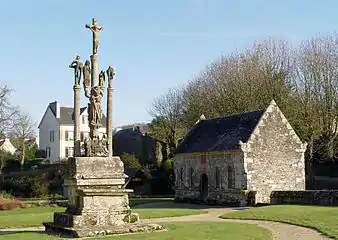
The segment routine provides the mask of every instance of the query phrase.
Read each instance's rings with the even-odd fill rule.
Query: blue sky
[[[73,106],[73,71],[67,67],[78,53],[83,60],[89,58],[91,51],[91,32],[84,27],[95,15],[99,24],[105,28],[101,35],[101,43],[99,49],[100,69],[106,69],[110,64],[117,70],[114,82],[113,119],[114,126],[152,120],[147,112],[154,98],[166,92],[169,88],[186,84],[209,63],[222,55],[249,47],[253,41],[272,37],[284,39],[296,44],[317,33],[331,33],[337,30],[338,18],[338,0],[313,1],[309,0],[200,0],[172,0],[168,1],[150,0],[110,0],[100,1],[78,0],[30,1],[2,0],[0,4],[1,28],[0,44],[1,48],[0,67],[1,71],[0,84],[7,84],[16,91],[12,95],[12,102],[31,114],[36,122],[40,120],[49,102],[56,100],[63,106]],[[82,95],[82,104],[84,107],[88,100]]]

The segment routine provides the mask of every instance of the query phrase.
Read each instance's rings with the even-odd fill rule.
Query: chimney
[[[60,118],[60,104],[56,101],[49,104],[49,105],[51,109],[55,115],[56,118]]]

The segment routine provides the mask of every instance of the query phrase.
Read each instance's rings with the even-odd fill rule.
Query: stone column
[[[80,85],[76,84],[75,84],[73,88],[74,92],[74,135],[74,157],[81,156],[81,149],[80,140],[81,142],[80,135],[80,89],[81,89]]]
[[[91,60],[91,87],[98,86],[98,73],[99,75],[98,68],[98,54],[94,54],[90,56]]]
[[[112,105],[113,89],[111,85],[113,84],[109,83],[108,85],[107,92],[107,107],[106,126],[106,131],[108,143],[109,158],[113,156],[113,145],[112,126]],[[108,80],[111,81],[113,80]]]

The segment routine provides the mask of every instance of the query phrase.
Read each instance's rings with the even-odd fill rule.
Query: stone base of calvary
[[[74,157],[69,158],[65,170],[66,177],[65,184],[69,186],[68,202],[68,206],[65,212],[54,212],[54,222],[43,222],[46,232],[57,236],[74,238],[147,231],[162,230],[161,226],[157,224],[142,224],[139,219],[138,215],[131,213],[129,205],[128,195],[132,190],[125,189],[125,178],[123,162],[117,157],[112,155],[112,81],[115,74],[113,68],[109,67],[107,71],[108,78],[107,99],[107,113],[106,134],[100,137],[97,130],[102,126],[102,98],[104,94],[105,84],[105,74],[103,70],[98,75],[98,57],[97,53],[99,41],[99,32],[103,30],[103,27],[97,25],[94,17],[93,23],[85,25],[93,32],[93,55],[90,57],[92,61],[87,60],[84,66],[80,61],[80,57],[78,55],[70,66],[74,71],[75,76],[74,93]],[[80,135],[80,84],[81,76],[83,76],[83,81],[85,96],[91,100],[88,106],[88,119],[90,130],[89,136],[85,141],[84,146],[85,152],[81,154]]]

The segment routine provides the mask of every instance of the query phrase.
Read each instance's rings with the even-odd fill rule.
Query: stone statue
[[[91,156],[92,154],[91,149],[92,149],[91,145],[91,141],[90,138],[86,138],[84,142],[85,156]]]
[[[74,70],[75,85],[80,85],[80,82],[82,74],[82,70],[83,66],[81,62],[80,61],[80,56],[76,56],[75,60],[69,65],[69,68],[73,68]]]
[[[99,75],[99,84],[100,88],[104,88],[105,86],[105,74],[104,70],[101,70],[100,74]]]
[[[111,88],[112,86],[112,81],[114,77],[115,73],[114,68],[113,69],[110,65],[109,67],[106,71],[108,78],[108,87]]]
[[[105,134],[104,133],[101,141],[102,152],[105,154],[108,154],[109,152],[107,147],[108,143],[107,135]]]
[[[85,91],[85,96],[88,97],[89,97],[90,81],[90,70],[91,72],[90,62],[91,61],[87,60],[86,61],[83,68],[83,84]]]
[[[95,18],[92,19],[92,24],[86,24],[86,28],[89,28],[93,33],[93,54],[97,54],[98,48],[99,43],[100,43],[99,37],[99,33],[101,30],[102,32],[104,28],[102,26],[98,26]]]
[[[91,89],[90,104],[90,109],[88,119],[89,117],[89,124],[93,126],[100,127],[102,123],[102,103],[103,91],[100,87],[96,86],[95,86]]]

